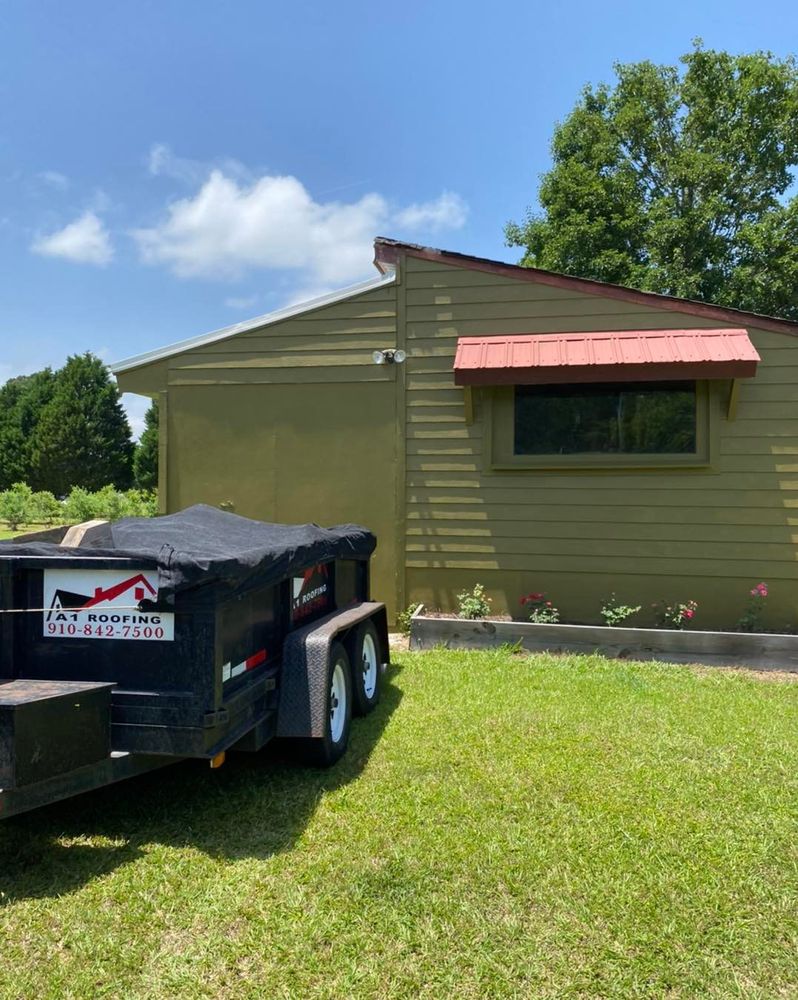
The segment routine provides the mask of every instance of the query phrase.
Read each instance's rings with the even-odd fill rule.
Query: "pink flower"
[[[691,608],[687,608],[683,610],[682,616],[685,618],[690,619],[694,618],[694,610],[690,609]]]

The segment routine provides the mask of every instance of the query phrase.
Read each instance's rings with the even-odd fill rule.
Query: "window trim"
[[[716,408],[718,394],[712,391],[712,383],[706,380],[696,380],[696,450],[694,454],[575,453],[563,455],[515,455],[514,450],[514,406],[515,384],[491,387],[486,409],[488,418],[486,426],[489,468],[497,471],[540,470],[592,470],[704,468],[713,464],[717,453],[717,420],[712,417],[712,411]]]

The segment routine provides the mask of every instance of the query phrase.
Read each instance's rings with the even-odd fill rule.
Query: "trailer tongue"
[[[351,715],[368,713],[378,702],[383,670],[389,659],[385,605],[369,601],[369,560],[377,541],[361,526],[269,525],[201,505],[155,519],[132,518],[88,528],[76,548],[38,541],[0,543],[0,819],[186,757],[206,758],[218,766],[227,750],[260,750],[273,736],[291,739],[303,756],[322,767],[334,763],[347,748]]]

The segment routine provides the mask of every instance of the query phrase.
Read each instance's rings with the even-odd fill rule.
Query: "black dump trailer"
[[[361,526],[268,525],[200,504],[178,513],[152,519],[134,518],[88,526],[76,546],[37,541],[0,542],[0,819],[185,758],[205,758],[218,767],[229,750],[257,751],[274,737],[289,739],[306,760],[322,767],[335,763],[346,749],[352,715],[367,714],[377,703],[389,654],[386,607],[369,599],[369,561],[377,540]]]

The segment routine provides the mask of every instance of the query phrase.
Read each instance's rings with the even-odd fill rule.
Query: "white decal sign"
[[[157,570],[144,570],[45,569],[43,583],[43,636],[59,638],[141,640],[174,640],[174,614],[139,610],[139,605],[143,600],[154,601],[157,597]]]

